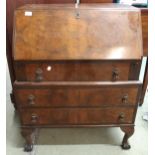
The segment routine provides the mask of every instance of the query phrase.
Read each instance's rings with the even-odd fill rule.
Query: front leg
[[[33,128],[22,128],[21,131],[21,133],[24,138],[26,142],[25,146],[24,147],[24,151],[27,152],[31,152],[33,150],[33,146],[35,137],[35,133],[34,135],[35,129]]]
[[[122,142],[122,143],[121,147],[122,145],[122,148],[126,150],[131,148],[131,147],[128,142],[128,139],[133,135],[134,131],[134,126],[124,126],[120,127],[121,129],[125,134]]]

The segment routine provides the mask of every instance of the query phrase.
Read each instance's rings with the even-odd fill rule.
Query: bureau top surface
[[[112,60],[141,59],[142,53],[142,42],[141,21],[140,10],[136,8],[130,6],[114,4],[81,4],[77,6],[73,4],[59,4],[43,5],[36,4],[32,5],[26,5],[19,8],[15,11],[14,20],[13,50],[14,59],[17,60]]]

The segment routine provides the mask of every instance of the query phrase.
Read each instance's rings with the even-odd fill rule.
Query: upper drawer
[[[133,106],[137,105],[138,100],[141,86],[142,85],[138,82],[129,83],[125,82],[114,82],[116,83],[108,82],[110,83],[104,82],[59,82],[37,83],[31,83],[17,82],[14,87],[15,92],[14,92],[17,105],[20,107],[93,107],[116,106]]]
[[[16,80],[19,81],[123,81],[134,80],[138,80],[140,71],[141,61],[59,61],[47,62],[43,61],[45,62],[15,62],[15,68]]]
[[[142,55],[142,37],[140,9],[136,8],[125,5],[111,4],[82,4],[77,8],[72,4],[51,5],[47,5],[27,5],[16,10],[14,18],[14,25],[13,48],[13,55],[15,60],[108,60],[118,60],[122,59],[126,60],[131,59],[141,59]]]

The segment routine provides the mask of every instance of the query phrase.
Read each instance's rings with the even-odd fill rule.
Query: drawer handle
[[[128,95],[124,95],[122,98],[122,102],[123,104],[127,104],[128,100]]]
[[[112,79],[113,81],[117,81],[119,78],[119,73],[118,69],[114,69],[112,72]]]
[[[31,95],[28,96],[28,101],[29,105],[34,105],[35,103],[35,96],[31,94]]]
[[[43,80],[43,70],[41,68],[37,68],[36,73],[35,71],[36,75],[36,81],[39,82]]]
[[[125,114],[123,113],[122,112],[119,116],[119,120],[120,122],[124,122]]]
[[[38,121],[38,117],[37,114],[32,114],[31,117],[31,121],[32,123],[36,123]]]

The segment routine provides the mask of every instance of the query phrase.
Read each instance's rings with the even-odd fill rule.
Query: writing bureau
[[[120,127],[125,134],[121,145],[123,149],[130,149],[128,139],[134,132],[134,125],[138,103],[141,91],[141,82],[138,80],[139,76],[142,54],[142,42],[141,21],[140,10],[130,6],[114,4],[80,4],[78,7],[73,4],[52,4],[50,5],[26,5],[19,8],[15,11],[14,18],[13,49],[13,55],[16,80],[13,85],[13,89],[21,123],[21,132],[26,141],[25,151],[31,151],[33,147],[33,134],[36,128],[51,127],[88,127],[99,126]]]

